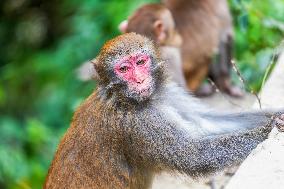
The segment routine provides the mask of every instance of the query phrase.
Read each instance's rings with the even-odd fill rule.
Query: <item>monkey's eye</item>
[[[143,65],[147,62],[144,60],[139,60],[135,63],[138,65]]]
[[[119,71],[122,73],[124,73],[128,71],[128,67],[127,66],[123,66],[119,68]]]

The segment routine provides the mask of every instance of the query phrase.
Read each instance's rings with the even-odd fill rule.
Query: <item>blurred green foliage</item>
[[[0,135],[0,188],[22,188],[26,189],[33,188],[41,188],[49,165],[60,138],[68,127],[75,109],[92,91],[96,83],[92,81],[86,82],[80,81],[76,76],[76,68],[85,61],[95,57],[104,42],[118,34],[117,26],[124,19],[136,8],[140,5],[147,2],[152,2],[156,0],[126,0],[122,1],[114,0],[103,1],[99,0],[51,0],[47,1],[41,0],[1,0],[0,5]],[[237,64],[253,89],[258,90],[265,70],[270,61],[276,47],[283,38],[284,30],[284,2],[280,0],[231,0],[230,5],[234,19],[236,40],[235,49]]]
[[[254,0],[231,0],[230,5],[234,20],[235,30],[235,56],[237,64],[243,76],[249,82],[249,87],[255,91],[259,90],[266,70],[271,61],[273,61],[273,57],[278,55],[277,49],[284,37],[284,1],[280,0],[266,0],[262,1]]]

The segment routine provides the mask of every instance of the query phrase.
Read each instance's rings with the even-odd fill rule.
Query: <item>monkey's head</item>
[[[130,32],[134,32],[148,37],[153,40],[158,44],[162,46],[171,46],[180,47],[182,43],[182,39],[180,35],[176,29],[175,23],[172,15],[169,9],[164,5],[160,3],[153,3],[144,5],[139,8],[129,17],[128,21],[124,21],[120,24],[119,28],[122,33]]]
[[[103,46],[99,55],[93,62],[99,78],[99,87],[107,93],[107,96],[112,96],[116,97],[116,100],[129,101],[142,102],[150,98],[160,87],[164,80],[164,72],[163,65],[158,50],[150,40],[140,35],[133,33],[128,33],[119,36],[109,41]]]

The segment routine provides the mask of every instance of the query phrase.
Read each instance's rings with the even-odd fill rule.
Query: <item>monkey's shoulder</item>
[[[120,110],[107,101],[102,100],[97,93],[98,92],[95,92],[92,94],[79,106],[74,114],[72,122],[71,127],[79,127],[82,129],[87,129],[96,132],[98,132],[98,130],[104,130],[107,125],[110,130],[118,125],[121,120],[123,120],[123,116],[124,112]]]

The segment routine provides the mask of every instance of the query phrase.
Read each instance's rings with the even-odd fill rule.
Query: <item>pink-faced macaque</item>
[[[184,89],[168,79],[165,66],[158,49],[150,39],[134,33],[128,33],[119,36],[107,42],[102,48],[99,54],[93,61],[95,69],[98,75],[98,84],[97,89],[77,108],[70,127],[62,139],[55,154],[46,178],[44,189],[150,189],[154,175],[162,171],[177,171],[195,178],[205,176],[242,162],[248,155],[261,141],[265,140],[273,127],[284,128],[284,119],[283,110],[267,110],[235,113],[231,112],[221,112],[215,111],[201,104],[193,97],[186,93]]]

